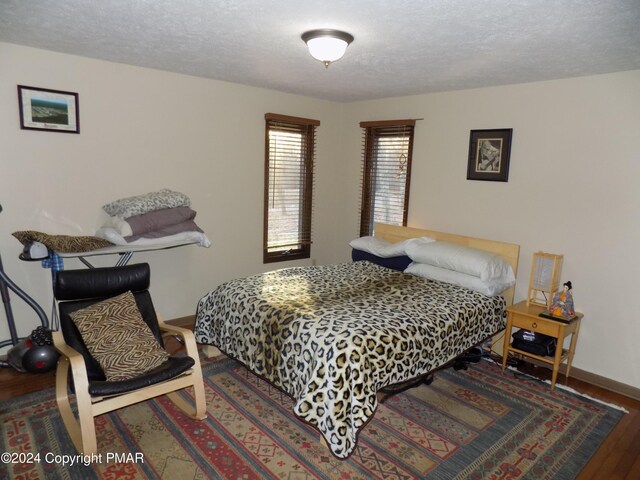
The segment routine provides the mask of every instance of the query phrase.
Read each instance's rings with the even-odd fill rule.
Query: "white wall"
[[[27,228],[62,234],[92,234],[105,218],[100,206],[114,199],[166,187],[188,193],[198,214],[197,221],[214,243],[210,249],[191,246],[164,252],[137,254],[134,261],[150,261],[153,273],[152,292],[159,309],[167,319],[193,314],[198,298],[225,280],[283,266],[261,264],[264,137],[263,113],[272,112],[319,119],[315,196],[313,257],[320,265],[349,259],[348,241],[357,236],[361,153],[360,121],[400,118],[425,118],[416,125],[409,224],[521,244],[516,301],[525,297],[533,251],[541,250],[565,254],[563,280],[572,279],[577,308],[585,313],[574,366],[640,388],[640,323],[633,302],[640,261],[634,249],[640,243],[639,194],[640,71],[519,85],[344,104],[335,103],[227,83],[77,57],[0,43],[0,205],[0,250],[7,273],[50,312],[51,299],[49,273],[37,264],[18,261],[21,246],[10,232]],[[18,84],[79,92],[81,135],[19,130],[17,91]],[[466,181],[469,130],[488,128],[514,128],[509,183]],[[26,335],[38,324],[35,315],[12,295],[20,335]],[[0,339],[8,338],[4,313],[0,311]],[[96,260],[96,264],[113,264],[111,258]],[[67,268],[82,266],[78,261],[70,261]]]
[[[135,254],[133,261],[148,261],[152,267],[152,292],[157,307],[166,319],[194,314],[198,299],[224,280],[286,266],[282,264],[262,265],[264,130],[264,113],[270,112],[318,119],[314,232],[316,243],[311,251],[318,262],[330,261],[335,250],[332,246],[334,215],[338,201],[333,194],[332,178],[339,161],[340,104],[244,86],[0,43],[0,203],[5,208],[0,217],[0,249],[7,274],[50,313],[52,300],[50,274],[37,263],[19,262],[17,257],[23,247],[10,233],[27,228],[57,234],[92,235],[107,217],[100,206],[118,198],[168,188],[189,194],[197,214],[196,221],[205,231],[214,245],[208,249],[192,246],[160,252]],[[23,130],[19,128],[17,84],[78,92],[80,109],[80,135]],[[37,316],[12,294],[12,304],[20,336],[28,335],[37,324]],[[0,310],[0,339],[8,338],[4,312]],[[114,265],[115,256],[95,259],[95,265]],[[83,268],[79,260],[66,261],[66,268]]]
[[[562,280],[572,280],[577,309],[585,314],[574,361],[575,367],[640,388],[640,320],[634,302],[640,270],[640,257],[636,250],[640,240],[640,70],[622,73],[536,83],[389,99],[349,104],[345,112],[345,158],[350,159],[347,184],[357,184],[359,177],[360,146],[358,121],[401,118],[425,118],[416,124],[409,216],[410,225],[521,244],[515,301],[525,299],[533,252],[540,250],[565,254]],[[470,129],[513,128],[509,183],[467,181],[466,174]],[[348,200],[350,218],[345,220],[344,242],[357,232],[357,191],[352,191]]]

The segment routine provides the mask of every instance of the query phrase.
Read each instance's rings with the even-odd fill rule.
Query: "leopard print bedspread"
[[[356,445],[358,431],[373,415],[377,407],[376,393],[380,388],[411,379],[437,368],[504,327],[505,300],[501,297],[490,297],[462,288],[395,271],[363,261],[354,263],[323,266],[289,268],[224,283],[202,298],[198,304],[195,332],[197,342],[214,345],[288,393],[295,401],[294,414],[320,430],[334,455],[340,458],[347,458]]]

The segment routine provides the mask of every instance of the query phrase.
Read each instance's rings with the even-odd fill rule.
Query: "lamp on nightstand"
[[[563,255],[540,252],[534,252],[528,292],[527,297],[527,305],[533,304],[548,307],[549,302],[551,302],[554,294],[559,290],[560,277],[563,259]]]

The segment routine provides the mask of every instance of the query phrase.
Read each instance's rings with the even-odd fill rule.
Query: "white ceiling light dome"
[[[354,38],[351,34],[342,31],[330,29],[318,29],[305,32],[301,37],[308,47],[310,54],[316,59],[324,63],[325,67],[328,68],[329,64],[342,58],[347,48]]]

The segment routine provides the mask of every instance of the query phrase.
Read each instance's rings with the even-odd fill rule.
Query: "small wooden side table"
[[[553,369],[551,384],[552,390],[555,386],[560,364],[567,360],[566,379],[568,379],[577,341],[581,320],[584,314],[576,312],[576,318],[567,322],[540,317],[539,314],[545,311],[545,307],[533,304],[527,305],[526,300],[507,307],[507,322],[504,342],[502,370],[506,369],[508,353],[513,352],[552,365]],[[557,345],[554,358],[541,356],[515,348],[511,344],[512,328],[519,328],[557,338]],[[564,340],[568,335],[572,335],[569,350],[563,348]]]

